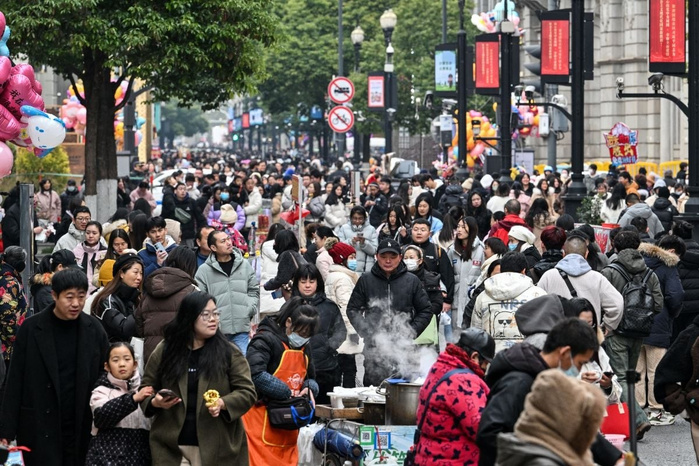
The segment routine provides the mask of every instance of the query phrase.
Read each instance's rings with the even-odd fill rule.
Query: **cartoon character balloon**
[[[27,131],[34,147],[39,150],[38,157],[44,157],[64,141],[66,133],[66,129],[62,120],[55,116],[48,114],[33,107],[25,105],[21,107],[21,111],[25,118],[27,125]]]

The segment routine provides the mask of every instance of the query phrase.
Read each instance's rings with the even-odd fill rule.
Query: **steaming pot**
[[[388,383],[386,391],[386,425],[416,425],[416,414],[419,402],[419,391],[423,384],[411,383],[396,383],[394,384]]]

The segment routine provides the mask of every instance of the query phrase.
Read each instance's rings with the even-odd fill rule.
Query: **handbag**
[[[182,224],[184,224],[189,223],[192,219],[192,217],[190,213],[183,209],[179,207],[175,207],[175,216],[177,220],[178,221]]]
[[[630,430],[628,406],[627,403],[615,403],[607,406],[606,411],[607,411],[600,428],[601,434],[611,434],[624,435],[627,440],[630,436]]]
[[[276,428],[286,430],[296,430],[301,428],[310,424],[314,415],[314,406],[308,397],[303,396],[301,397],[295,397],[285,400],[272,400],[267,403],[267,416],[271,425]]]
[[[437,317],[433,315],[428,325],[422,333],[412,341],[415,345],[434,345],[438,344],[439,333],[438,332]]]
[[[432,396],[440,384],[448,379],[453,375],[459,373],[472,373],[474,372],[467,368],[463,368],[461,369],[454,369],[444,374],[433,386],[425,402],[425,409],[419,422],[414,434],[413,443],[406,455],[403,464],[405,466],[416,466],[415,458],[416,456],[416,449],[421,437],[421,429],[426,417],[429,407],[429,403]]]

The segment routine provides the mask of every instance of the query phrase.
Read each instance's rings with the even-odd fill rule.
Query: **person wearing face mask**
[[[25,268],[27,260],[27,254],[21,247],[11,246],[6,248],[0,259],[0,289],[3,293],[0,302],[0,341],[4,350],[3,355],[5,364],[8,369],[12,354],[14,342],[18,331],[28,312],[28,303],[22,282],[21,274]]]
[[[354,247],[357,253],[357,265],[356,272],[363,273],[370,271],[375,261],[374,257],[378,243],[378,235],[375,228],[367,222],[368,216],[366,210],[360,206],[356,206],[351,209],[350,216],[351,224],[345,224],[340,226],[336,231],[338,237],[341,241]]]
[[[533,245],[537,238],[529,229],[522,226],[513,226],[508,233],[508,250],[511,251],[522,252],[527,260],[527,272],[542,259],[538,249]]]
[[[297,446],[298,430],[281,430],[270,425],[266,413],[268,400],[284,400],[297,396],[317,396],[319,392],[311,347],[308,343],[317,332],[321,324],[321,318],[314,307],[305,303],[303,298],[295,296],[285,304],[278,315],[265,317],[260,323],[258,330],[249,345],[246,357],[250,367],[251,376],[257,393],[258,403],[243,416],[243,420],[248,439],[249,462],[250,466],[295,466],[298,462],[298,451]]]
[[[445,458],[438,464],[451,465],[478,464],[479,450],[475,439],[482,410],[484,409],[489,390],[485,382],[485,371],[495,355],[495,343],[491,336],[479,329],[468,329],[462,333],[457,343],[449,343],[432,366],[420,390],[417,417],[420,434],[419,440],[414,447],[415,455],[415,464],[432,464],[438,452]]]
[[[438,319],[441,314],[444,300],[440,286],[440,274],[428,270],[424,267],[423,252],[418,246],[410,245],[403,248],[403,260],[408,271],[420,279],[431,303],[432,312]],[[452,336],[451,325],[444,327],[444,331],[447,342],[451,342]],[[451,317],[451,310],[446,313]]]
[[[74,179],[69,179],[65,191],[60,195],[61,207],[61,218],[68,211],[70,203],[72,199],[80,194]]]
[[[313,264],[301,264],[295,274],[293,281],[293,294],[299,296],[316,309],[320,318],[320,324],[318,330],[313,336],[310,341],[315,369],[317,373],[316,380],[319,387],[319,392],[315,402],[322,404],[329,404],[330,400],[328,393],[341,384],[341,376],[339,367],[337,350],[344,341],[347,335],[347,330],[338,305],[327,297],[325,293],[325,284],[319,271]]]
[[[583,365],[589,362],[599,347],[597,337],[591,326],[577,318],[567,318],[553,326],[547,336],[542,351],[527,343],[520,343],[496,355],[489,368],[485,380],[490,389],[486,406],[482,412],[476,440],[480,451],[479,466],[495,466],[498,452],[498,434],[515,432],[515,425],[525,407],[525,399],[532,389],[535,380],[539,374],[549,369],[559,369],[568,376],[577,378]],[[593,457],[596,463],[605,466],[623,464],[623,454],[598,434],[591,448]]]
[[[325,292],[328,298],[338,305],[347,330],[346,339],[338,349],[338,364],[340,371],[341,383],[344,388],[356,388],[356,375],[357,371],[356,356],[363,351],[363,342],[350,322],[346,312],[348,303],[353,290],[359,278],[356,272],[356,252],[353,247],[338,241],[335,237],[326,239],[325,246],[327,252],[333,261],[328,270],[328,274],[325,280]]]

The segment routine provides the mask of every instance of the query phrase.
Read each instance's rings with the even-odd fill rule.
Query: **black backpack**
[[[633,338],[644,338],[650,335],[654,319],[655,309],[654,301],[651,290],[647,283],[653,271],[648,267],[645,272],[636,274],[632,277],[628,274],[624,267],[616,263],[612,263],[608,267],[613,269],[620,273],[626,282],[624,286],[620,291],[624,299],[624,309],[622,319],[615,332],[621,335]]]

